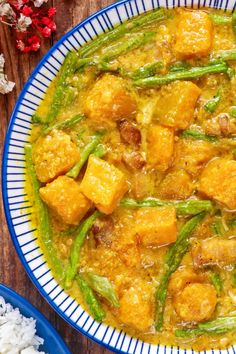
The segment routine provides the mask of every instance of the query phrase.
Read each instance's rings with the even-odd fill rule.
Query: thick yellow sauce
[[[57,123],[80,113],[85,113],[87,118],[65,132],[81,152],[96,130],[106,130],[102,142],[107,151],[103,159],[120,170],[124,174],[128,187],[126,196],[138,200],[149,197],[155,197],[165,200],[184,200],[190,198],[216,200],[214,195],[199,192],[199,181],[203,171],[211,160],[218,158],[235,161],[235,153],[236,141],[232,138],[236,133],[236,120],[228,114],[236,104],[235,76],[230,79],[226,73],[206,75],[190,81],[199,88],[192,116],[184,128],[167,123],[168,128],[174,135],[173,152],[167,162],[160,159],[156,162],[156,156],[164,156],[168,148],[155,145],[155,136],[150,138],[155,125],[164,127],[170,116],[166,115],[166,106],[171,105],[173,94],[179,97],[181,88],[172,84],[143,89],[135,87],[129,77],[122,78],[129,96],[136,106],[135,110],[126,121],[141,132],[141,144],[129,142],[122,137],[119,118],[112,118],[114,106],[108,107],[111,119],[101,119],[106,105],[102,93],[112,90],[112,86],[106,86],[116,77],[121,77],[120,72],[108,73],[98,72],[93,65],[67,79],[72,90],[75,94],[72,100],[63,99],[64,107],[58,112]],[[108,278],[113,285],[122,304],[120,309],[113,308],[103,298],[99,298],[106,312],[105,322],[150,343],[159,343],[197,349],[224,348],[235,342],[235,335],[233,331],[214,336],[203,335],[189,338],[177,338],[173,330],[187,326],[194,326],[197,322],[188,323],[176,312],[175,299],[168,292],[164,316],[164,326],[162,332],[156,332],[154,327],[155,307],[155,291],[158,286],[165,262],[165,255],[170,246],[167,239],[167,245],[150,245],[141,240],[136,230],[137,224],[137,210],[117,206],[112,212],[95,225],[99,226],[96,233],[94,229],[89,232],[81,252],[79,272],[92,272]],[[232,281],[235,264],[216,264],[194,269],[191,250],[195,244],[211,238],[234,239],[236,229],[230,222],[234,217],[234,212],[221,200],[216,202],[216,214],[212,213],[207,215],[202,223],[191,236],[189,251],[185,254],[179,269],[194,272],[199,279],[193,282],[212,285],[209,274],[213,270],[220,275],[224,287],[217,297],[217,303],[212,314],[208,320],[223,316],[236,315],[236,289]],[[174,63],[181,61],[176,53],[176,35],[181,17],[193,10],[167,10],[168,18],[159,24],[153,23],[148,27],[148,31],[156,32],[155,40],[118,57],[113,62],[114,68],[121,68],[129,72],[154,61],[160,61],[164,64],[158,75],[165,75]],[[202,66],[207,64],[212,53],[227,50],[236,49],[236,43],[232,27],[228,24],[222,25],[212,24],[211,32],[212,40],[210,52],[205,55],[191,55],[183,61],[191,66]],[[76,234],[65,234],[71,226],[49,207],[50,216],[53,228],[53,242],[58,256],[65,267],[69,263],[70,249]],[[37,111],[38,115],[44,119],[49,111],[57,83],[56,79],[51,85]],[[187,129],[202,132],[217,138],[213,141],[197,140],[190,137],[183,138],[182,133]],[[41,125],[34,125],[31,140],[37,155],[39,145],[43,146],[45,137],[41,136]],[[220,102],[212,113],[206,111],[205,104],[217,94],[219,89],[221,97]],[[89,311],[81,296],[78,285],[74,282],[68,293],[75,297]],[[94,92],[94,84],[108,76],[108,81],[101,82],[101,102]],[[196,93],[187,90],[187,102],[182,111],[183,117],[188,108],[188,103]],[[180,230],[182,226],[190,217],[177,217],[177,229]],[[213,225],[216,220],[220,221],[221,235],[217,235]],[[222,12],[203,9],[206,14],[212,13],[224,16],[231,16]],[[76,180],[79,186],[84,176],[85,166]],[[134,161],[132,153],[138,154],[138,166]],[[236,68],[235,61],[228,61],[230,68]],[[125,41],[133,34],[127,34],[119,41]],[[130,107],[125,107],[125,103],[119,103],[127,112]],[[130,300],[123,297],[130,291]],[[50,265],[50,259],[45,251],[45,257]],[[135,301],[133,297],[136,291],[139,295]],[[94,109],[98,112],[97,116],[90,112]],[[230,205],[235,204],[233,195]],[[236,184],[235,179],[227,182]],[[88,100],[94,100],[93,106]],[[219,118],[219,114],[224,114],[223,118]],[[30,185],[27,189],[30,195]],[[182,100],[186,99],[185,93]]]

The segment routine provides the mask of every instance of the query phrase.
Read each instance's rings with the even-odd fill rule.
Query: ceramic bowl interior
[[[44,258],[41,250],[36,241],[35,232],[31,224],[31,205],[24,190],[25,170],[24,145],[29,140],[31,128],[31,118],[51,82],[58,72],[68,51],[78,48],[99,34],[110,30],[115,25],[119,24],[128,19],[149,10],[160,7],[170,8],[179,6],[192,7],[208,7],[233,11],[236,7],[236,1],[232,0],[124,0],[116,2],[86,19],[65,35],[51,48],[33,72],[25,86],[18,100],[10,122],[5,142],[2,171],[2,190],[6,217],[13,242],[24,267],[31,279],[42,295],[51,305],[58,314],[72,326],[90,338],[102,345],[118,353],[149,354],[161,352],[166,354],[179,353],[193,353],[191,349],[183,351],[179,348],[175,348],[158,345],[152,345],[130,336],[124,332],[95,321],[80,305],[76,300],[69,296],[55,280]],[[224,353],[235,354],[233,346]],[[218,354],[225,351],[213,351]]]
[[[39,350],[49,354],[70,354],[70,352],[66,345],[62,339],[56,331],[44,316],[33,306],[25,299],[15,292],[4,285],[0,284],[0,295],[4,298],[6,302],[11,304],[15,308],[19,308],[21,314],[28,318],[33,317],[36,321],[36,331],[37,335],[38,335],[44,339],[44,345],[40,346]]]

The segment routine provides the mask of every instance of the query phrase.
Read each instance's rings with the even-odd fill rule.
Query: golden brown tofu
[[[159,187],[159,194],[162,199],[174,199],[172,200],[181,199],[185,199],[189,197],[192,193],[193,191],[193,184],[191,179],[188,173],[181,169],[168,173],[162,181]]]
[[[201,267],[214,264],[219,265],[228,265],[235,264],[236,260],[236,239],[222,239],[218,237],[217,238],[213,238],[200,241],[193,246],[192,250],[192,254],[193,262],[194,266],[198,268]]]
[[[140,331],[144,331],[148,329],[153,323],[154,318],[153,309],[153,295],[151,286],[147,282],[143,281],[140,281],[133,284],[133,286],[126,290],[120,300],[120,308],[119,313],[121,322],[125,324],[133,327]]]
[[[165,207],[158,207],[142,208],[137,211],[136,218],[136,231],[140,239],[140,242],[145,246],[161,246],[169,244],[176,241],[177,234],[176,219],[176,213],[175,208],[171,206]]]
[[[213,27],[212,22],[207,13],[202,11],[193,11],[185,10],[180,13],[178,25],[176,34],[176,38],[175,51],[178,58],[183,59],[193,58],[207,56],[210,52],[212,47],[213,35]]]
[[[210,319],[214,313],[217,301],[217,296],[215,288],[211,284],[193,283],[186,286],[174,299],[174,307],[176,311],[180,318],[187,322],[200,322],[205,321]]]
[[[78,224],[88,211],[92,205],[91,201],[90,201],[81,193],[79,185],[72,179],[66,176],[60,176],[55,180],[44,187],[40,189],[40,195],[43,200],[61,219],[64,223],[74,225]]]
[[[114,126],[116,121],[122,118],[134,118],[136,111],[136,102],[134,97],[127,88],[126,81],[119,77],[110,74],[106,74],[101,78],[99,78],[90,91],[87,96],[85,103],[84,110],[86,115],[88,115],[89,119],[93,121],[98,125],[105,126]]]
[[[215,150],[214,145],[206,141],[187,139],[183,139],[181,138],[176,145],[175,157],[173,165],[176,169],[183,169],[190,174],[194,176],[198,175],[209,160],[215,155]]]
[[[89,159],[86,171],[83,179],[81,185],[81,190],[87,198],[94,202],[97,208],[102,212],[106,214],[111,214],[116,207],[119,201],[123,196],[126,192],[128,188],[124,174],[118,169],[114,166],[103,160],[92,155],[91,155]]]
[[[80,157],[79,151],[77,147],[71,140],[69,135],[61,131],[57,130],[53,130],[51,133],[44,137],[40,137],[36,143],[34,149],[33,154],[33,158],[35,166],[36,173],[39,180],[44,183],[48,183],[58,176],[66,173],[75,163],[79,161]]]
[[[162,87],[159,93],[156,104],[155,111],[153,117],[154,120],[158,120],[161,124],[178,129],[186,129],[193,120],[193,115],[195,107],[197,100],[201,93],[201,89],[193,83],[189,81],[176,81],[174,82]]]
[[[172,296],[178,296],[178,293],[184,289],[187,285],[194,283],[201,283],[206,281],[206,277],[202,274],[198,274],[191,269],[187,268],[182,268],[173,273],[170,279],[168,287],[169,294]]]
[[[212,161],[206,166],[200,177],[200,180],[198,190],[209,198],[211,198],[220,203],[221,203],[229,209],[236,209],[236,161],[220,158]]]
[[[149,130],[147,139],[148,145],[148,162],[151,167],[156,169],[160,171],[165,171],[170,167],[172,160],[173,156],[174,142],[174,133],[173,129],[159,125],[152,125]]]

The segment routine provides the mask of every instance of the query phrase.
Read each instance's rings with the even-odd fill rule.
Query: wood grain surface
[[[37,64],[53,43],[57,41],[61,36],[87,16],[112,3],[115,0],[49,0],[49,3],[57,8],[56,20],[57,26],[57,30],[52,40],[45,40],[39,52],[31,54],[23,54],[15,49],[15,40],[14,33],[6,26],[0,25],[0,53],[3,52],[6,59],[6,72],[10,80],[15,82],[16,86],[13,92],[4,96],[0,94],[0,139],[1,157],[4,144],[4,139],[11,113],[14,107],[17,98],[30,74]],[[2,203],[0,205],[1,226],[0,241],[0,282],[10,287],[26,298],[42,312],[50,321],[68,344],[72,354],[106,354],[111,353],[74,330],[63,320],[59,317],[41,296],[28,277],[17,255],[12,243],[6,223]]]

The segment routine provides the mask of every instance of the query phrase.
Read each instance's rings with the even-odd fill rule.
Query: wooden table
[[[15,49],[15,40],[14,33],[7,27],[0,24],[0,52],[4,53],[6,60],[6,72],[10,80],[16,82],[16,87],[13,92],[5,96],[0,94],[0,138],[1,156],[6,131],[9,119],[17,98],[30,74],[37,64],[53,43],[57,41],[61,36],[87,16],[115,1],[113,0],[49,0],[52,6],[56,6],[57,10],[56,18],[57,30],[51,41],[46,39],[43,43],[40,52],[29,54],[23,54]],[[73,354],[107,354],[111,352],[104,349],[74,330],[58,316],[41,296],[28,277],[24,269],[19,260],[11,240],[5,220],[2,204],[0,204],[1,225],[0,244],[0,282],[10,287],[25,297],[43,313],[50,321],[64,338]]]

